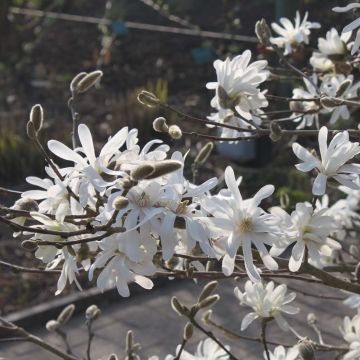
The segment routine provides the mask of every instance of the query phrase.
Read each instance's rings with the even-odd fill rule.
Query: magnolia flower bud
[[[160,100],[156,97],[156,95],[150,92],[143,90],[138,94],[137,98],[140,103],[146,106],[150,107],[154,107],[160,104]]]
[[[301,112],[305,111],[304,103],[300,101],[290,101],[289,106],[290,110],[291,110],[296,113],[297,112]]]
[[[218,281],[212,281],[205,285],[202,291],[199,296],[198,301],[199,302],[200,302],[212,294],[215,289],[216,289],[218,285]]]
[[[131,350],[133,347],[134,340],[133,337],[133,332],[130,330],[129,330],[126,335],[126,352],[132,351]]]
[[[117,355],[113,353],[114,354],[110,354],[107,360],[118,360],[118,356]]]
[[[183,336],[184,340],[189,340],[193,335],[194,330],[193,325],[189,322],[187,322],[184,328]]]
[[[205,163],[208,158],[210,155],[214,147],[214,144],[211,142],[209,142],[205,144],[200,150],[194,161],[194,163],[201,165],[201,164]]]
[[[255,32],[261,44],[268,45],[271,37],[272,36],[270,28],[267,23],[265,19],[260,19],[262,20],[257,21],[255,27]]]
[[[215,267],[215,265],[214,261],[210,260],[206,262],[206,272],[213,271]]]
[[[314,348],[313,347],[312,343],[308,339],[304,339],[299,342],[298,345],[299,354],[302,360],[315,360]]]
[[[342,82],[337,90],[336,95],[336,97],[340,97],[348,90],[352,83],[353,82],[349,79],[347,79]]]
[[[57,320],[60,324],[65,324],[69,321],[73,314],[75,309],[75,305],[73,304],[69,304],[71,305],[66,306],[61,312],[58,317]]]
[[[207,309],[209,310],[205,311],[202,317],[202,321],[205,323],[208,323],[211,319],[213,311],[211,309]]]
[[[280,125],[275,121],[274,121],[270,123],[270,134],[269,136],[272,141],[275,142],[281,139],[282,135],[282,129]]]
[[[351,245],[350,246],[349,251],[350,255],[352,255],[354,257],[358,257],[359,255],[359,250],[357,246],[353,244]]]
[[[28,121],[26,128],[27,136],[32,140],[34,140],[36,138],[37,134],[34,123],[32,121]]]
[[[210,307],[217,303],[220,299],[220,296],[217,294],[213,295],[212,295],[204,299],[198,303],[199,308],[201,309],[206,307]]]
[[[132,179],[137,181],[145,179],[146,177],[151,175],[155,170],[154,166],[151,164],[142,164],[132,170],[130,175]]]
[[[71,82],[70,86],[70,90],[71,92],[75,92],[77,88],[78,84],[87,74],[86,72],[81,72],[75,76]]]
[[[101,310],[95,305],[91,305],[86,309],[85,316],[87,320],[96,320],[101,314]]]
[[[175,125],[171,125],[169,128],[168,133],[172,139],[177,140],[181,138],[182,136],[182,132],[179,126]]]
[[[75,88],[75,92],[82,93],[86,92],[88,90],[96,84],[100,79],[103,75],[103,71],[97,70],[87,74],[78,82],[76,87]]]
[[[316,315],[313,313],[309,313],[307,316],[307,322],[311,325],[316,323],[317,321]]]
[[[116,198],[113,203],[113,207],[117,210],[119,210],[127,207],[129,203],[129,201],[126,197],[122,196],[120,196]]]
[[[320,98],[320,102],[323,107],[327,107],[330,108],[335,107],[339,105],[341,105],[341,100],[330,97],[325,97],[327,96]]]
[[[133,185],[134,187],[134,183],[131,179],[130,176],[126,176],[128,177],[124,177],[121,181],[121,187],[126,190],[130,189]]]
[[[162,160],[164,161],[157,162],[153,164],[154,171],[145,177],[145,179],[152,179],[160,177],[173,172],[180,169],[183,165],[182,162],[174,160]]]
[[[25,240],[21,243],[21,247],[25,249],[25,250],[32,251],[36,250],[38,247],[38,242],[33,240]]]
[[[38,211],[38,205],[36,201],[30,198],[24,197],[22,198],[21,198],[14,203],[13,209],[17,210],[33,212],[31,211]]]
[[[186,307],[180,303],[178,299],[174,296],[171,299],[171,306],[174,311],[180,316],[182,316],[186,314]]]
[[[169,129],[168,124],[167,126],[166,119],[163,117],[157,117],[153,122],[153,128],[155,131],[160,133],[165,132],[167,133]]]
[[[61,324],[56,320],[51,320],[46,323],[46,328],[49,332],[53,332],[60,328]]]
[[[32,107],[30,114],[30,120],[34,125],[35,129],[37,132],[41,130],[43,125],[43,110],[40,104],[37,104]]]

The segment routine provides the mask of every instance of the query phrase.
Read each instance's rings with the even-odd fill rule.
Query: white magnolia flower
[[[315,71],[324,72],[324,73],[333,70],[334,66],[334,62],[325,55],[319,52],[313,52],[313,53],[309,61],[311,65]]]
[[[264,94],[258,88],[261,83],[267,80],[269,72],[266,68],[268,64],[266,60],[256,61],[250,64],[251,54],[251,50],[246,50],[243,54],[237,56],[231,60],[228,57],[225,61],[217,60],[213,63],[217,76],[217,81],[207,83],[206,88],[216,90],[216,94],[210,105],[218,110],[223,109],[235,109],[239,115],[249,120],[251,119],[251,113],[262,107],[266,107],[268,104]]]
[[[297,164],[296,168],[303,172],[307,172],[316,169],[318,173],[313,185],[312,191],[314,195],[323,195],[326,190],[327,178],[333,178],[341,184],[353,189],[360,189],[356,182],[360,170],[360,165],[353,163],[347,164],[354,156],[360,153],[360,147],[358,142],[354,142],[349,141],[349,133],[346,131],[336,134],[328,146],[327,144],[328,130],[326,127],[322,127],[319,132],[318,138],[321,160],[312,154],[302,146],[295,142],[292,147],[295,154],[303,163]]]
[[[260,189],[254,197],[246,200],[242,199],[234,174],[233,170],[230,166],[225,169],[225,179],[228,189],[231,193],[231,197],[217,196],[209,196],[201,201],[202,207],[214,217],[210,219],[218,230],[218,235],[226,238],[227,253],[224,257],[222,263],[224,274],[229,275],[233,272],[235,259],[238,249],[242,248],[246,270],[250,278],[255,281],[260,281],[260,276],[258,270],[254,267],[251,245],[254,244],[258,251],[266,267],[271,270],[276,270],[279,266],[269,254],[265,244],[272,245],[276,240],[278,232],[278,228],[275,222],[275,217],[267,213],[258,206],[262,200],[270,196],[274,192],[274,188],[271,184]]]
[[[309,259],[319,264],[321,255],[332,256],[332,250],[341,248],[340,244],[336,241],[328,237],[334,228],[334,224],[333,219],[329,216],[325,215],[328,209],[324,208],[315,213],[310,203],[298,203],[295,208],[290,217],[282,208],[275,207],[271,209],[272,214],[276,215],[281,219],[281,223],[284,235],[283,242],[274,245],[269,253],[275,256],[281,254],[291,243],[296,242],[293,248],[289,262],[289,269],[294,272],[298,271],[304,258],[306,248],[308,251]]]
[[[180,356],[179,360],[229,360],[230,356],[213,340],[210,337],[200,341],[195,352],[195,354],[191,354],[185,350],[183,350]],[[178,345],[176,352],[177,354],[179,352],[181,345]],[[230,347],[226,345],[226,349],[230,350]],[[165,358],[165,360],[171,360],[170,356],[169,358]]]
[[[288,330],[288,322],[283,318],[282,313],[291,314],[297,314],[300,309],[288,304],[295,299],[296,295],[294,292],[287,294],[287,286],[283,284],[276,286],[273,281],[267,283],[266,286],[261,282],[254,283],[249,280],[245,284],[245,291],[241,292],[237,286],[234,290],[235,295],[240,301],[240,305],[245,305],[251,307],[254,311],[247,314],[243,319],[241,325],[241,331],[245,330],[255,319],[265,319],[274,318],[281,329]]]
[[[295,346],[286,350],[282,345],[278,346],[274,349],[274,352],[269,351],[270,359],[271,360],[295,360],[298,358],[299,352],[297,347]],[[264,354],[264,359],[267,360],[267,355],[265,351]]]
[[[360,4],[358,3],[351,3],[346,6],[342,7],[337,7],[333,8],[333,11],[338,12],[345,12],[349,11],[353,9],[360,8]],[[358,18],[352,22],[343,28],[343,33],[347,33],[351,32],[360,26],[360,18]],[[358,50],[360,46],[360,29],[358,29],[356,35],[355,41],[351,52],[352,55],[356,53]]]
[[[348,50],[347,45],[351,37],[352,32],[347,32],[340,35],[336,29],[334,27],[326,33],[326,38],[318,38],[318,47],[321,53],[325,55],[341,55],[345,54]]]
[[[350,348],[349,352],[347,352],[343,358],[345,360],[358,360],[360,357],[360,314],[358,314],[351,319],[347,315],[344,319],[343,326],[340,330],[343,336],[344,340],[350,344]]]
[[[300,14],[297,10],[294,25],[290,20],[286,18],[280,18],[280,22],[283,27],[282,27],[276,23],[272,23],[271,25],[274,31],[281,36],[275,38],[273,37],[269,40],[274,44],[281,48],[285,48],[284,54],[286,55],[292,53],[293,47],[302,43],[308,44],[309,40],[310,30],[313,29],[319,28],[322,26],[316,22],[311,22],[307,20],[309,14],[306,12],[303,20],[301,22]]]
[[[295,112],[291,115],[294,119],[293,122],[299,123],[296,128],[298,129],[302,129],[306,127],[311,127],[314,123],[318,126],[319,121],[318,117],[319,117],[318,113],[320,109],[320,107],[318,103],[314,101],[295,101],[290,103],[290,108]],[[293,99],[310,99],[317,98],[318,96],[317,90],[311,82],[308,79],[304,78],[303,79],[306,88],[297,88],[293,89]],[[317,84],[317,78],[315,74],[312,79],[315,84]]]

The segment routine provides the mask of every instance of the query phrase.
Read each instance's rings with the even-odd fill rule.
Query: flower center
[[[254,227],[254,226],[253,222],[251,218],[243,218],[245,219],[241,219],[239,223],[237,225],[237,230],[241,233],[245,233],[253,231]]]

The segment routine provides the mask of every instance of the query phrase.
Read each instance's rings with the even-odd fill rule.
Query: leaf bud
[[[82,72],[78,74],[73,78],[73,79],[70,84],[70,90],[71,92],[75,92],[79,82],[88,74],[86,72]]]
[[[50,332],[54,332],[60,328],[61,324],[56,320],[51,320],[46,323],[46,329]]]
[[[101,310],[96,306],[98,305],[91,305],[86,309],[85,316],[87,320],[96,320],[101,314]]]
[[[202,291],[199,296],[198,301],[199,302],[200,302],[212,294],[215,289],[216,289],[218,285],[218,281],[212,281],[208,283],[204,286],[204,287]]]
[[[145,179],[154,179],[165,175],[173,172],[182,168],[183,165],[182,162],[174,160],[162,160],[164,161],[160,161],[153,164],[154,171],[147,176],[145,176]]]
[[[116,198],[113,203],[113,207],[117,210],[123,209],[127,207],[129,203],[129,201],[126,197],[122,196],[120,196]]]
[[[140,103],[148,107],[155,107],[160,104],[160,101],[154,93],[153,95],[153,93],[143,90],[138,94],[137,98]]]
[[[129,330],[126,335],[126,352],[128,352],[132,350],[134,342],[134,338],[133,333],[131,330]]]
[[[37,134],[34,123],[33,122],[29,120],[26,127],[27,136],[32,140],[36,139]]]
[[[103,75],[103,71],[97,70],[87,74],[78,82],[76,87],[75,88],[75,92],[82,93],[86,92],[88,90],[96,84],[100,79]]]
[[[183,336],[184,340],[189,340],[193,336],[194,330],[193,325],[189,322],[187,322],[184,328]]]
[[[73,304],[69,304],[71,305],[66,306],[61,312],[58,317],[57,320],[60,324],[65,324],[69,321],[73,314],[75,309],[75,305]]]
[[[168,133],[172,139],[177,140],[181,138],[182,136],[182,132],[179,126],[175,125],[171,125],[169,128]]]
[[[213,142],[209,142],[205,144],[200,150],[194,161],[194,163],[201,165],[202,164],[206,162],[206,161],[209,157],[214,147],[214,146]]]
[[[269,134],[270,139],[274,142],[276,142],[281,139],[282,135],[282,129],[278,122],[274,121],[270,123],[270,136]]]
[[[298,348],[299,354],[302,360],[314,360],[315,358],[314,349],[312,344],[309,340],[305,338],[298,343]]]
[[[38,247],[38,242],[33,240],[25,240],[21,243],[21,247],[25,249],[25,250],[32,251],[36,250]]]
[[[202,321],[207,324],[211,319],[213,311],[211,309],[207,309],[209,310],[205,311],[202,317]]]
[[[255,27],[255,32],[261,44],[268,45],[272,34],[271,33],[270,27],[268,25],[265,19],[260,19],[262,20],[257,21]]]
[[[343,102],[339,99],[333,98],[334,97],[330,97],[324,96],[326,97],[322,97],[320,100],[321,105],[326,108],[326,107],[329,108],[335,107],[342,104],[340,103]]]
[[[166,119],[163,117],[157,117],[153,122],[153,128],[156,132],[163,133],[163,132],[167,133],[169,129],[168,124],[167,126]]]
[[[186,315],[187,311],[186,307],[180,303],[178,299],[174,296],[171,299],[171,306],[174,311],[180,316]]]
[[[131,171],[130,175],[132,179],[137,181],[145,179],[146,177],[151,175],[155,170],[154,166],[151,164],[145,164],[147,163],[140,165],[135,168]]]
[[[34,125],[35,129],[37,132],[41,130],[43,125],[43,109],[40,104],[37,104],[32,107],[30,114],[30,120]]]

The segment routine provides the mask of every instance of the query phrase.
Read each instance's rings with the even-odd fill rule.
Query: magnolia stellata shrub
[[[139,102],[147,107],[164,109],[178,115],[181,122],[168,124],[165,117],[155,118],[153,128],[156,132],[168,134],[173,143],[184,136],[196,136],[207,141],[191,164],[192,179],[185,177],[188,152],[175,151],[161,140],[154,139],[143,146],[139,146],[138,130],[124,127],[111,136],[101,149],[95,149],[92,130],[80,120],[76,99],[98,83],[102,75],[101,71],[78,74],[71,83],[69,104],[73,122],[72,146],[53,139],[42,145],[39,136],[46,118],[40,104],[33,107],[27,127],[28,136],[46,160],[46,178],[31,176],[25,179],[32,189],[20,193],[13,206],[0,208],[0,221],[13,229],[15,237],[45,265],[40,273],[54,272],[59,274],[56,294],[60,294],[68,284],[74,283],[81,291],[79,276],[83,274],[101,290],[116,288],[121,296],[130,296],[129,283],[135,283],[149,291],[153,286],[153,279],[159,277],[199,279],[213,279],[242,276],[247,281],[235,288],[234,300],[251,311],[239,321],[237,334],[213,320],[211,307],[220,300],[219,294],[214,294],[217,282],[213,281],[204,286],[196,303],[190,306],[175,297],[171,301],[172,309],[186,321],[180,343],[165,359],[236,359],[236,346],[224,344],[217,336],[218,330],[238,339],[249,338],[242,334],[254,321],[260,324],[261,334],[249,340],[261,342],[265,350],[257,356],[268,360],[314,359],[315,353],[323,351],[347,360],[360,358],[360,315],[346,316],[341,324],[336,324],[344,344],[335,346],[324,341],[314,314],[308,316],[309,327],[315,329],[318,338],[308,338],[296,330],[296,323],[290,318],[301,310],[296,303],[296,291],[289,292],[283,279],[307,281],[346,292],[345,305],[360,311],[359,254],[357,238],[360,221],[360,166],[358,162],[360,132],[351,116],[360,106],[359,57],[359,30],[360,18],[353,21],[340,33],[335,27],[320,33],[320,24],[297,12],[294,21],[284,18],[269,26],[264,19],[257,22],[255,31],[266,54],[275,54],[280,62],[272,67],[266,59],[258,59],[249,49],[236,56],[214,61],[214,80],[205,85],[213,94],[210,115],[201,119],[191,116],[162,101],[153,93],[142,91],[138,96]],[[199,170],[210,158],[215,142],[239,142],[268,136],[273,142],[282,142],[293,152],[292,161],[297,170],[307,174],[312,188],[312,202],[299,202],[291,209],[284,200],[277,204],[273,196],[276,187],[266,183],[251,196],[244,198],[242,180],[230,165],[224,169],[224,187],[217,177],[198,180]],[[62,351],[45,342],[37,344],[65,359],[79,359],[72,351],[64,329],[75,308],[69,306],[55,319],[48,322],[46,328],[62,337],[67,350]],[[268,83],[280,76],[297,77],[296,85],[287,97],[270,94]],[[282,343],[268,340],[267,325],[274,320],[280,330],[294,334],[294,340]],[[15,334],[31,342],[33,338],[26,331],[2,319],[2,329],[11,337]],[[139,346],[129,331],[126,341],[126,359],[139,359]],[[91,325],[100,315],[100,310],[95,305],[85,312],[90,344],[94,336]],[[306,72],[297,63],[296,54],[308,54],[315,30],[318,35],[317,48],[307,57]],[[193,354],[185,347],[195,331],[201,331],[205,336]],[[203,126],[195,135],[182,125],[186,120]],[[344,12],[360,7],[356,2],[333,10]],[[1,265],[21,271],[35,271],[2,261]],[[277,102],[288,105],[288,110],[278,110]],[[117,354],[104,354],[104,359],[118,359]],[[308,137],[314,141],[309,149]],[[210,128],[218,128],[215,136]],[[155,355],[148,359],[161,359]],[[90,345],[87,354],[90,360]]]

